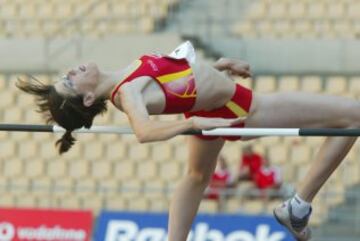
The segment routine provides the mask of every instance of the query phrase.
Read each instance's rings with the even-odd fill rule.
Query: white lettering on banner
[[[229,233],[225,236],[221,230],[215,229],[209,229],[209,225],[206,223],[198,223],[195,227],[194,231],[191,231],[186,241],[282,241],[285,237],[285,233],[280,231],[270,233],[270,229],[269,225],[263,224],[257,226],[255,234],[244,230],[234,231]],[[105,236],[105,241],[167,241],[167,234],[164,228],[147,228],[139,229],[138,225],[135,222],[126,220],[111,220],[108,224]]]
[[[149,241],[151,240],[160,241],[164,239],[164,237],[166,234],[164,229],[154,228],[146,228],[142,230],[141,229],[141,233],[140,231],[136,240],[139,241]]]
[[[73,229],[66,229],[59,227],[61,226],[49,227],[44,226],[46,225],[42,225],[39,227],[19,227],[17,232],[19,240],[62,240],[81,241],[85,240],[86,236],[86,232],[84,230],[78,229],[79,230]]]
[[[6,222],[2,222],[1,224],[0,222],[0,241],[11,241],[15,236],[15,231],[14,226],[10,223]]]
[[[131,221],[126,221],[111,220],[108,224],[106,233],[105,237],[105,241],[129,241],[134,240],[135,236],[138,232],[138,228],[137,224]]]

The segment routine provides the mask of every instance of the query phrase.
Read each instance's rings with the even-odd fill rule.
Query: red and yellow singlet
[[[192,70],[186,59],[175,59],[167,56],[157,55],[144,55],[133,63],[130,68],[128,76],[117,85],[113,91],[111,96],[111,100],[114,104],[114,98],[121,85],[127,82],[129,82],[139,77],[148,76],[157,81],[164,92],[166,100],[166,104],[163,114],[181,113],[190,111],[195,103],[196,97],[196,89],[194,77]]]

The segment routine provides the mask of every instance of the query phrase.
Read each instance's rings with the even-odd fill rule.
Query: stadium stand
[[[185,171],[185,164],[184,137],[177,137],[160,145],[148,144],[138,145],[134,136],[97,135],[93,134],[85,135],[77,134],[78,142],[70,152],[59,157],[53,144],[58,137],[47,134],[13,133],[0,133],[5,137],[10,136],[7,141],[0,143],[2,152],[0,159],[2,167],[1,175],[5,180],[5,188],[9,190],[9,197],[1,201],[2,205],[13,205],[21,207],[49,205],[53,207],[91,208],[97,211],[105,207],[120,207],[131,210],[166,210],[172,188]],[[253,141],[255,148],[263,153],[268,153],[271,160],[283,169],[285,182],[294,183],[302,178],[306,170],[321,142],[321,138],[314,140],[310,138],[287,138],[273,137]],[[352,88],[358,76],[281,76],[265,75],[258,76],[253,80],[237,80],[259,92],[266,93],[281,90],[300,90],[336,94],[350,93],[351,96],[360,96],[359,88]],[[25,119],[27,123],[39,123],[38,115],[32,108],[32,100],[20,93],[12,86],[18,74],[5,74],[0,98],[9,101],[8,106],[13,106],[2,111],[2,122],[20,123]],[[360,181],[358,175],[344,175],[350,170],[359,170],[359,164],[356,158],[359,151],[357,147],[348,157],[347,164],[343,166],[325,187],[324,192],[330,187],[338,193],[343,193],[346,188]],[[248,200],[236,196],[227,201],[225,211],[231,212],[236,210],[251,213],[270,212],[276,202],[265,203],[260,200]],[[226,144],[223,154],[230,162],[232,169],[236,170],[241,152],[240,144],[235,142]],[[115,109],[111,107],[109,116],[96,120],[96,124],[126,123],[125,115],[114,115]],[[315,212],[314,223],[321,222],[328,209],[344,201],[342,196],[327,202],[327,208]],[[217,212],[216,204],[206,201],[201,207],[201,211]],[[45,77],[52,79],[54,75],[46,76],[42,74],[34,76],[40,79]],[[132,202],[132,198],[142,196],[140,202]],[[118,193],[117,204],[113,199]],[[26,102],[31,104],[24,104],[24,97]],[[25,194],[28,201],[24,201]]]
[[[178,3],[178,0],[148,0],[144,1],[122,0],[108,0],[104,1],[92,0],[72,0],[68,1],[52,0],[48,1],[42,0],[33,0],[27,1],[15,0],[0,0],[0,37],[10,38],[15,37],[21,38],[36,37],[48,37],[52,36],[63,37],[68,37],[74,34],[84,34],[88,37],[100,37],[107,33],[119,34],[135,32],[148,33],[155,31],[157,26],[166,18],[170,9]]]
[[[274,1],[264,0],[253,1],[246,14],[241,20],[234,24],[232,31],[236,36],[260,38],[265,37],[280,38],[346,38],[355,39],[359,38],[359,26],[358,22],[360,15],[360,4],[355,0],[343,0],[335,1],[331,0],[311,1],[306,0],[296,1],[276,0]]]

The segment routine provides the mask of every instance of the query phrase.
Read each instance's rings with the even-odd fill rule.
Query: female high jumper
[[[195,52],[190,42],[185,42],[168,55],[144,55],[125,68],[110,72],[101,71],[94,62],[79,66],[69,71],[62,79],[51,85],[44,84],[38,81],[18,81],[17,86],[23,91],[35,95],[40,112],[44,113],[48,122],[56,122],[67,131],[57,143],[60,153],[66,152],[75,142],[71,132],[80,127],[91,128],[95,116],[106,111],[106,104],[109,99],[116,108],[126,114],[137,138],[140,143],[166,140],[189,130],[202,130],[220,127],[280,128],[351,128],[360,126],[360,102],[347,98],[298,92],[284,93],[258,94],[234,82],[228,73],[245,77],[251,77],[249,65],[241,60],[221,58],[211,66],[196,59]],[[169,241],[185,241],[206,187],[215,168],[218,155],[226,140],[249,139],[244,137],[207,137],[199,135],[188,137],[189,158],[187,172],[176,188],[170,207],[169,218]],[[307,224],[311,213],[311,201],[354,144],[356,137],[330,137],[325,140],[308,173],[299,186],[296,195],[275,208],[274,215],[279,222],[288,228],[297,240],[305,241],[310,239],[311,233]],[[182,120],[166,121],[149,120],[149,115],[172,114],[183,113],[186,118]]]

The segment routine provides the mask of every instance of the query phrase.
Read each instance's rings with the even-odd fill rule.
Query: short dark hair
[[[83,96],[79,95],[75,96],[65,96],[58,93],[53,85],[45,84],[31,76],[28,80],[17,79],[16,86],[23,91],[36,96],[36,103],[38,107],[38,112],[43,114],[48,124],[55,122],[65,129],[66,131],[62,138],[56,141],[56,146],[59,146],[59,153],[61,154],[69,150],[76,140],[71,134],[73,130],[84,127],[89,128],[92,126],[93,120],[96,115],[106,112],[107,108],[107,100],[104,98],[98,98],[91,106],[87,107],[83,105]]]

